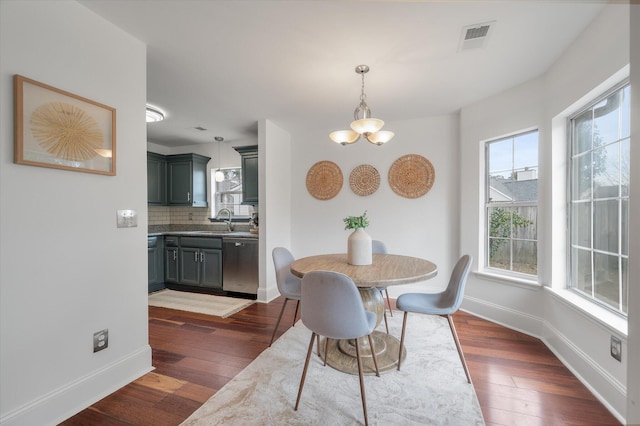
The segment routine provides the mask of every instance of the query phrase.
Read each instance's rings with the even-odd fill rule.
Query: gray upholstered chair
[[[372,253],[387,254],[388,252],[387,248],[384,242],[379,240],[372,240]],[[384,301],[386,293],[386,299],[390,315],[393,316],[393,313],[391,307],[388,291],[386,285],[381,287],[375,287],[379,290]],[[389,334],[388,324],[386,312],[386,307],[383,312],[384,312],[384,318],[387,334]]]
[[[352,279],[345,275],[339,273],[327,271],[313,271],[307,273],[302,280],[301,318],[304,325],[312,332],[295,407],[296,411],[298,408],[313,346],[314,339],[319,335],[329,339],[354,339],[356,347],[356,353],[365,423],[368,424],[363,372],[360,348],[359,338],[368,336],[377,376],[379,372],[372,335],[377,319],[375,314],[364,309],[362,299],[358,290]],[[325,366],[327,351],[325,342]]]
[[[295,259],[288,249],[281,247],[277,247],[273,249],[272,254],[276,275],[277,286],[280,293],[285,299],[270,341],[269,347],[272,344],[288,301],[293,300],[297,300],[293,323],[295,324],[296,319],[300,303],[301,293],[301,279],[291,273],[290,266]]]
[[[472,257],[468,255],[463,255],[456,264],[453,270],[447,287],[443,292],[431,294],[419,293],[408,293],[400,295],[397,299],[396,304],[397,309],[404,311],[404,315],[401,338],[398,362],[398,370],[400,370],[401,358],[408,312],[446,316],[462,363],[468,382],[471,383],[471,379],[455,328],[453,321],[452,314],[458,310],[463,300],[465,284],[472,261]]]

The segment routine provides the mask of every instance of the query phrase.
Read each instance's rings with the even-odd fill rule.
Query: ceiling
[[[562,53],[599,12],[605,3],[596,0],[572,1],[517,0],[507,1],[378,1],[158,0],[78,0],[83,5],[147,44],[147,101],[167,112],[165,121],[147,125],[149,142],[172,147],[214,142],[215,135],[231,141],[256,137],[258,120],[269,119],[288,130],[312,128],[329,131],[347,128],[359,101],[361,80],[354,70],[358,64],[368,64],[372,70],[364,77],[367,101],[375,117],[390,121],[454,113],[463,107],[522,83],[544,72]],[[491,28],[482,48],[458,51],[464,27],[491,22]]]

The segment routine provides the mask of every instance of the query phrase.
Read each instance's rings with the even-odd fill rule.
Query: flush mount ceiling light
[[[220,154],[220,146],[222,141],[223,143],[224,139],[225,138],[218,136],[214,137],[214,139],[218,144],[218,167],[215,173],[215,181],[218,182],[222,182],[224,179],[224,173],[221,171],[220,166],[221,159]]]
[[[148,104],[146,104],[146,122],[148,123],[152,122],[156,122],[164,120],[165,116],[163,111],[162,111],[158,108]]]
[[[366,97],[364,90],[364,76],[369,70],[368,65],[360,65],[355,68],[355,72],[361,75],[362,82],[361,89],[360,102],[354,113],[354,120],[350,126],[352,130],[341,130],[332,132],[329,136],[331,140],[344,146],[345,145],[355,143],[361,136],[371,143],[380,146],[392,139],[395,133],[389,131],[384,131],[380,130],[384,124],[382,120],[371,117],[371,111],[365,101]]]

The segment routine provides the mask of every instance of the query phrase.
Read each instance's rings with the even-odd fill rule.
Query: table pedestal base
[[[356,375],[358,374],[358,370],[355,344],[355,340],[337,340],[324,338],[320,347],[320,357],[324,360],[325,349],[325,345],[329,345],[327,349],[327,364],[336,369],[343,372]],[[400,343],[398,339],[388,334],[378,331],[373,331],[372,336],[376,352],[376,356],[380,373],[397,368]],[[375,375],[375,367],[371,353],[371,349],[367,337],[360,338],[360,351],[363,364],[363,374],[368,375]],[[406,358],[406,349],[404,347],[401,355],[403,360]]]

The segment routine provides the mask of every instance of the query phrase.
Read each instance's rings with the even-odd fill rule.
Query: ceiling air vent
[[[477,49],[485,47],[487,41],[495,26],[495,21],[489,22],[463,27],[458,48],[458,52],[463,51]]]

